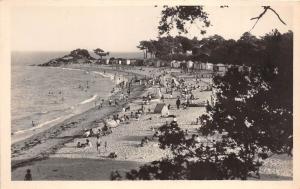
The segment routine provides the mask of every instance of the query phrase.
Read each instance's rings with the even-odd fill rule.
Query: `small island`
[[[38,66],[51,66],[56,67],[68,64],[88,64],[93,63],[96,59],[89,54],[88,50],[77,48],[79,49],[72,50],[69,54],[59,58],[52,59],[46,63],[38,64]]]

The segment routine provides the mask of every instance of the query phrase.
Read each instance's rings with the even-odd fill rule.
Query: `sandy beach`
[[[170,117],[161,117],[161,114],[153,113],[157,103],[164,103],[170,106],[169,113],[176,116],[178,123],[182,129],[186,130],[189,135],[196,134],[198,126],[195,119],[206,112],[205,106],[184,108],[177,109],[175,101],[180,94],[176,91],[171,95],[165,93],[165,88],[160,89],[164,99],[152,99],[149,104],[144,106],[146,111],[138,119],[132,118],[127,122],[121,123],[116,127],[112,129],[112,133],[100,138],[102,144],[100,148],[100,154],[96,147],[96,137],[88,137],[93,147],[85,148],[76,148],[78,142],[84,143],[87,139],[83,137],[84,129],[92,129],[96,131],[103,126],[103,119],[113,115],[117,114],[121,117],[137,111],[142,107],[142,97],[150,93],[155,94],[159,87],[158,85],[147,86],[141,85],[137,82],[133,86],[132,92],[127,102],[123,101],[117,106],[108,106],[106,101],[106,106],[100,109],[96,107],[89,110],[83,113],[72,117],[44,131],[35,134],[31,137],[21,141],[17,142],[12,145],[12,180],[23,180],[26,169],[31,169],[32,175],[34,180],[109,180],[111,171],[118,170],[123,173],[128,170],[136,168],[143,164],[171,155],[169,151],[160,149],[156,138],[152,139],[156,129],[167,121],[169,122],[174,119]],[[109,66],[89,65],[71,65],[67,68],[78,68],[92,71],[107,72],[113,74],[121,74],[125,77],[132,77],[135,75],[139,78],[152,77],[161,75],[165,71],[167,80],[175,76],[178,79],[182,79],[188,84],[198,86],[193,92],[195,99],[193,103],[198,104],[204,104],[211,99],[211,90],[203,90],[211,83],[211,79],[207,78],[196,81],[194,75],[181,73],[179,78],[180,69],[169,69],[142,67],[134,67],[126,66],[117,68]],[[263,180],[285,179],[289,180],[292,179],[292,158],[285,156],[274,156],[267,160],[261,170]],[[151,141],[141,147],[141,140],[147,136]],[[125,105],[130,107],[130,111],[126,112],[121,110]],[[118,156],[113,159],[109,158],[108,155],[113,152]],[[120,97],[120,92],[112,96],[113,100]],[[202,137],[200,140],[207,141],[207,137]]]

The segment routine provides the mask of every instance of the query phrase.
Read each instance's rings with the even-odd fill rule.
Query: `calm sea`
[[[60,57],[69,53],[67,52],[12,52],[12,81],[11,88],[12,100],[11,105],[12,127],[12,131],[15,135],[26,132],[30,132],[34,128],[38,128],[61,121],[68,117],[82,112],[94,106],[96,101],[107,98],[113,86],[111,80],[96,74],[90,73],[80,70],[74,70],[58,68],[31,66],[29,65],[43,63],[48,61],[53,58]],[[110,56],[126,58],[141,58],[143,53],[132,53],[112,52]],[[33,127],[32,122],[34,123],[35,127]]]

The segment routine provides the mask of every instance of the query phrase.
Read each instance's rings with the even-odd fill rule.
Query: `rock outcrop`
[[[37,65],[39,66],[59,66],[67,64],[86,64],[93,63],[95,59],[89,54],[88,50],[84,49],[77,49],[72,51],[71,50],[70,54],[64,56],[59,58],[52,59],[45,63]]]

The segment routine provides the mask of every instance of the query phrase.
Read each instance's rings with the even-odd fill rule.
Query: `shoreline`
[[[35,133],[27,138],[23,139],[11,144],[11,154],[12,162],[11,166],[12,170],[25,165],[33,161],[41,160],[46,158],[60,148],[64,144],[68,142],[78,135],[82,134],[83,124],[88,129],[94,127],[95,122],[107,118],[111,114],[121,111],[121,107],[128,103],[132,100],[136,98],[143,92],[144,88],[143,86],[134,86],[132,93],[129,98],[127,103],[121,103],[117,106],[104,106],[99,112],[98,108],[94,106],[83,112],[72,116],[46,129],[39,132]],[[74,137],[65,138],[63,139],[50,142],[48,140],[56,137],[62,135],[73,135]],[[88,123],[87,124],[85,116],[86,118],[90,114],[96,114],[100,114],[100,116],[92,115],[98,119]],[[109,98],[116,99],[122,90],[121,90],[107,97]],[[124,72],[121,70],[116,71],[108,69],[99,69],[106,71],[112,75],[116,72]],[[142,77],[144,75],[132,73],[130,74],[135,75],[138,77]],[[108,104],[108,100],[104,100],[104,104]],[[39,146],[47,147],[46,148],[38,149]],[[129,80],[128,76],[122,75]],[[114,73],[110,73],[111,70]],[[115,83],[115,87],[118,85]]]
[[[11,132],[12,138],[12,144],[26,139],[34,135],[47,130],[56,125],[72,117],[85,112],[86,111],[94,107],[94,105],[90,105],[90,106],[81,111],[77,113],[69,113],[62,116],[53,117],[50,119],[43,122],[39,124],[34,127],[29,128],[15,131]],[[104,78],[109,78],[114,85],[115,86],[112,87],[117,88],[120,82],[127,81],[130,79],[129,77],[125,78],[126,77],[122,75],[117,78],[121,78],[117,80],[113,79],[115,77],[113,73],[107,73],[105,74],[98,71],[93,71],[85,69],[72,68],[66,67],[48,67],[51,68],[75,71],[88,72],[89,74],[93,73],[94,74],[100,75]],[[93,96],[87,99],[82,99],[82,101],[77,104],[74,104],[68,108],[76,107],[88,103],[95,101],[97,102],[97,100],[98,94],[94,94]],[[114,94],[109,93],[105,98],[109,98],[113,96]],[[102,71],[104,70],[99,70]]]
[[[96,149],[96,137],[87,137],[93,145],[91,148],[76,148],[78,142],[83,143],[87,138],[82,137],[82,132],[77,128],[77,132],[71,132],[73,128],[67,130],[67,134],[61,134],[55,139],[50,139],[57,143],[50,148],[51,142],[45,145],[48,149],[31,159],[16,161],[12,162],[12,180],[22,180],[27,169],[31,169],[34,180],[110,180],[109,176],[112,171],[119,170],[121,174],[132,169],[136,169],[141,165],[149,163],[171,155],[169,151],[160,149],[157,140],[152,138],[146,145],[141,145],[142,139],[146,137],[151,138],[155,132],[155,130],[167,121],[172,121],[172,118],[166,117],[161,117],[161,114],[155,114],[153,111],[158,103],[162,102],[171,105],[170,110],[170,115],[175,115],[182,130],[188,130],[189,135],[197,134],[197,129],[199,125],[193,123],[198,116],[206,112],[206,107],[193,107],[176,109],[175,104],[176,98],[171,98],[162,87],[162,92],[165,96],[164,100],[151,100],[149,105],[145,105],[146,110],[151,108],[151,112],[147,112],[138,119],[131,118],[128,123],[122,123],[117,127],[112,129],[112,133],[108,135],[100,137],[102,142],[108,142],[108,149],[99,153]],[[291,157],[281,156],[275,156],[266,160],[261,170],[261,180],[289,180],[293,179],[292,169],[293,163]],[[197,80],[193,77],[189,77],[185,80],[186,84],[198,85],[199,88],[194,90],[193,93],[196,97],[194,103],[202,102],[210,99],[211,91],[202,90],[202,88],[208,85],[206,81]],[[142,96],[155,92],[160,86],[158,85],[152,85],[141,90],[136,89],[136,95],[127,103],[130,107],[130,111],[137,111],[141,108],[142,100]],[[100,120],[98,115],[93,116],[93,110],[91,112],[78,116],[79,123],[75,123],[76,127],[92,128],[96,128]],[[134,68],[126,67],[124,71],[141,74],[148,73],[148,76],[153,75],[160,75],[166,70],[156,68],[138,67]],[[28,154],[35,153],[44,145],[40,143],[40,146],[27,151]],[[113,159],[108,157],[111,152],[117,153],[117,157]],[[116,110],[121,116],[131,112],[120,112],[121,110]],[[174,91],[173,96],[180,96],[180,91]],[[174,69],[169,71],[176,74],[179,71]],[[200,138],[205,142],[210,139],[204,137]],[[114,69],[111,67],[106,67],[106,71]],[[192,76],[188,74],[183,74],[186,76]],[[275,167],[279,168],[276,170],[272,169]],[[116,71],[120,73],[121,69]],[[98,68],[89,68],[92,69],[100,69]]]

